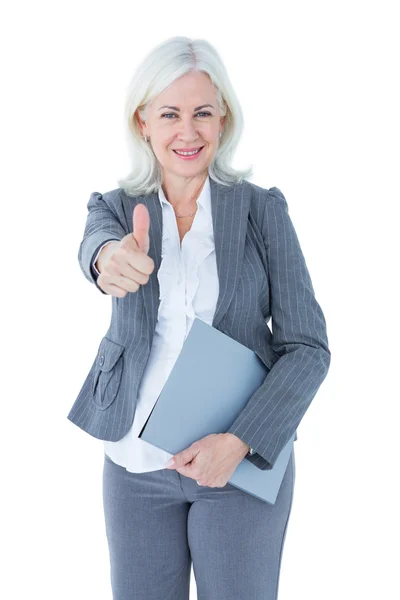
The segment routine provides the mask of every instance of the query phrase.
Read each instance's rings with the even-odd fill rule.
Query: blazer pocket
[[[104,336],[100,345],[96,361],[92,384],[92,392],[93,400],[97,407],[103,410],[107,408],[113,403],[117,396],[121,381],[124,363],[124,351],[125,347]]]

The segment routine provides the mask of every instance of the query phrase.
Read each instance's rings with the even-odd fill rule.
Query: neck
[[[186,214],[194,212],[197,208],[196,202],[200,194],[209,173],[204,174],[200,177],[196,177],[177,182],[163,181],[162,188],[165,196],[174,209],[179,214]]]

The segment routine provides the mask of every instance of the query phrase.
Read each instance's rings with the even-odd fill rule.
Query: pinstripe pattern
[[[328,371],[330,359],[325,319],[317,300],[295,230],[289,215],[287,202],[278,188],[264,189],[247,181],[227,187],[218,184],[210,178],[212,213],[219,284],[219,295],[212,326],[255,351],[270,371],[264,382],[253,395],[228,430],[255,449],[255,455],[245,457],[262,470],[272,468],[280,452],[295,431]],[[92,262],[101,246],[108,240],[120,239],[132,230],[133,208],[139,203],[146,204],[150,215],[150,243],[149,256],[154,260],[155,268],[146,285],[122,298],[112,297],[112,313],[110,326],[100,343],[98,352],[80,391],[68,415],[69,420],[96,438],[113,441],[121,439],[132,426],[138,387],[149,355],[156,324],[159,300],[157,272],[161,264],[162,212],[157,193],[132,198],[119,188],[104,194],[93,192],[88,203],[88,214],[83,239],[79,249],[78,260],[85,277],[104,293],[97,284]],[[94,383],[98,378],[97,396],[93,397]],[[267,324],[272,316],[272,333]]]

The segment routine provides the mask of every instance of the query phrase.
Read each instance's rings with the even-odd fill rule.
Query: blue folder
[[[139,435],[141,439],[171,454],[176,454],[185,449],[198,440],[212,433],[225,433],[270,371],[255,352],[196,317],[182,347],[181,351],[155,404]],[[272,469],[263,471],[244,458],[238,465],[228,482],[232,485],[270,504],[274,504],[293,449],[296,431],[280,453]]]

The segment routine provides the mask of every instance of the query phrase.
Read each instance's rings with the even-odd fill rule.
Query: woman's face
[[[223,128],[224,117],[220,117],[216,96],[216,91],[208,75],[202,72],[186,74],[177,80],[157,97],[153,101],[149,108],[147,123],[139,122],[143,135],[150,137],[149,142],[163,170],[170,172],[172,176],[179,176],[192,178],[207,170],[213,158],[219,143],[219,133]],[[200,152],[195,158],[187,160],[181,158],[173,151],[177,149],[184,150],[203,147]]]

